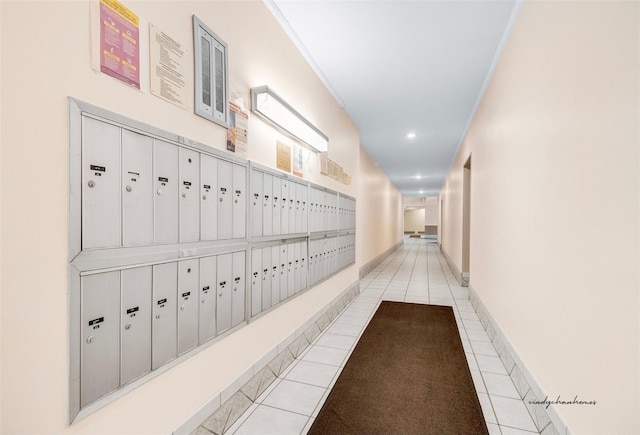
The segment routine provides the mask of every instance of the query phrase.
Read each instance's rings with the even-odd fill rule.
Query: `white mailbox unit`
[[[307,182],[290,174],[283,173],[251,162],[250,169],[249,215],[250,225],[250,241],[260,241],[304,236],[308,235],[308,216],[309,186]]]
[[[229,333],[247,321],[247,213],[248,161],[70,98],[70,214],[69,222],[70,330],[70,422],[107,403],[157,374],[156,370],[169,364],[175,364],[223,334]]]
[[[82,418],[207,346],[355,262],[355,199],[295,177],[70,98],[70,163],[69,230],[70,333],[69,364],[70,391],[69,422]]]

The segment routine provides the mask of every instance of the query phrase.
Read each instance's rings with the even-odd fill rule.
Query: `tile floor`
[[[361,292],[318,338],[287,368],[225,434],[238,435],[274,434],[281,435],[307,433],[365,327],[382,300],[400,301],[453,306],[466,355],[490,434],[523,435],[538,433],[531,417],[513,384],[468,299],[468,289],[459,286],[453,277],[434,240],[407,238],[404,245],[360,281]]]

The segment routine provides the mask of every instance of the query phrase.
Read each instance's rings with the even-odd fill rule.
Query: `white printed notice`
[[[154,25],[150,24],[150,89],[152,94],[184,109],[189,111],[187,91],[192,88],[189,83],[189,78],[186,59],[187,59],[188,49]]]

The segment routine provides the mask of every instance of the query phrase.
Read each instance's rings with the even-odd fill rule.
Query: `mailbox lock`
[[[88,186],[89,188],[93,188],[95,185],[94,181],[93,180],[89,180],[91,181],[88,181]]]
[[[87,343],[90,344],[93,342],[93,336],[88,336],[86,340]]]
[[[220,198],[219,201],[222,202],[223,200],[223,198]]]
[[[184,198],[186,198],[186,194],[184,191],[182,194],[183,199]]]
[[[205,200],[206,200],[206,196],[207,195],[203,194],[202,199]]]
[[[155,316],[156,319],[160,319],[160,314],[156,314],[156,318]]]
[[[201,302],[204,303],[207,301],[203,298],[202,300],[201,298]]]
[[[183,305],[185,304],[181,305],[180,309],[183,311],[185,310],[185,305]]]
[[[124,328],[125,330],[129,330],[131,329],[131,325],[132,324],[129,323],[125,324]]]
[[[130,186],[126,186],[126,190],[127,192],[131,192],[132,191],[132,187]]]
[[[157,195],[162,195],[162,190],[160,189],[157,190]]]

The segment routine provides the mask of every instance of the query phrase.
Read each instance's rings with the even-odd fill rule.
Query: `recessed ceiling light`
[[[420,179],[423,177],[420,175],[416,175],[415,177],[416,179]]]
[[[422,190],[420,190],[419,193],[422,194],[425,192]]]
[[[407,134],[407,138],[410,139],[412,139],[416,137],[416,134],[414,132],[410,132]]]

